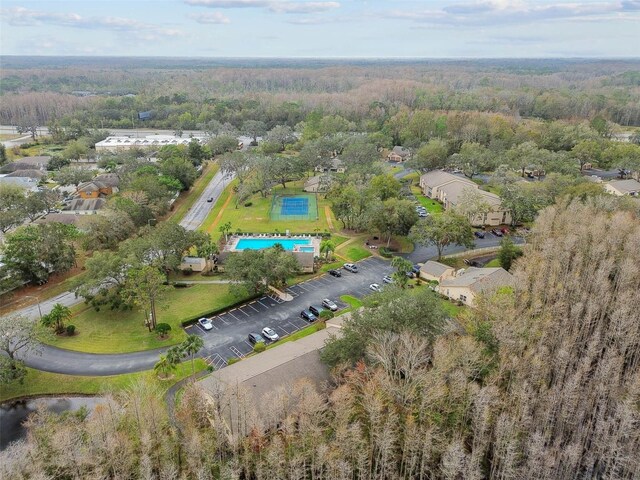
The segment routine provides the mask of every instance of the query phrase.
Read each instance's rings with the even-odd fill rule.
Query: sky
[[[640,0],[565,1],[561,0],[181,0],[90,0],[74,1],[52,0],[0,0],[0,55],[21,55],[221,57],[426,58],[592,57],[640,57]]]

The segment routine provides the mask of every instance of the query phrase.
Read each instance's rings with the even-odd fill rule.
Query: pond
[[[5,449],[12,442],[26,437],[26,430],[22,424],[29,415],[37,410],[38,405],[43,403],[50,412],[61,413],[68,411],[75,411],[85,406],[89,411],[93,410],[96,406],[105,400],[101,397],[77,397],[70,396],[66,397],[45,397],[29,399],[24,401],[16,402],[8,402],[0,405],[0,451]]]

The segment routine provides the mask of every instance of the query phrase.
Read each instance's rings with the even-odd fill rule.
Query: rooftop
[[[93,211],[101,209],[106,204],[106,200],[102,198],[92,198],[88,199],[78,198],[74,198],[70,203],[64,210],[67,211]]]
[[[640,182],[633,179],[626,180],[621,180],[608,182],[610,186],[623,193],[627,193],[640,192]]]
[[[425,264],[421,266],[420,270],[426,274],[433,275],[431,276],[439,277],[452,267],[435,261],[429,260]]]
[[[420,183],[425,184],[430,187],[437,187],[446,183],[454,181],[459,181],[474,187],[477,188],[477,185],[473,182],[463,177],[458,176],[450,173],[439,170],[435,170],[425,174],[420,177]]]
[[[467,287],[478,293],[487,290],[496,289],[502,286],[512,285],[514,280],[512,275],[502,268],[482,268],[471,267],[454,277],[444,279],[440,284],[441,287]]]

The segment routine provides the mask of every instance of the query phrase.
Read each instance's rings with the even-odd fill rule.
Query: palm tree
[[[161,355],[159,361],[154,365],[154,370],[158,375],[158,376],[166,379],[177,369],[177,365],[167,358],[167,355]]]
[[[204,345],[202,338],[196,335],[189,335],[185,341],[181,345],[181,350],[185,355],[189,355],[191,360],[192,368],[192,375],[195,376],[195,366],[194,362],[195,358],[195,355]]]
[[[324,254],[325,256],[325,260],[328,260],[329,254],[334,251],[335,251],[336,246],[334,241],[330,240],[323,240],[320,245],[320,252]]]
[[[48,314],[42,316],[42,320],[41,321],[43,325],[49,327],[53,327],[56,333],[61,333],[64,329],[64,323],[70,319],[72,315],[71,310],[67,307],[59,303],[56,303]]]

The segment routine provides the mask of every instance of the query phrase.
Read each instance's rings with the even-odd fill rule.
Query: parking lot
[[[248,334],[252,332],[260,333],[263,327],[271,327],[281,337],[293,333],[311,324],[300,317],[300,312],[313,304],[319,305],[324,298],[332,299],[342,309],[348,306],[338,298],[342,295],[350,295],[361,298],[373,292],[368,288],[371,283],[382,283],[382,278],[394,271],[388,262],[374,256],[357,263],[360,272],[354,274],[341,269],[342,277],[338,278],[325,274],[287,288],[286,291],[293,296],[293,301],[286,302],[273,295],[264,296],[221,314],[211,317],[213,328],[207,332],[198,323],[185,328],[187,333],[201,335],[205,344],[203,351],[208,362],[216,368],[225,367],[229,358],[245,356],[254,349],[247,339]]]

